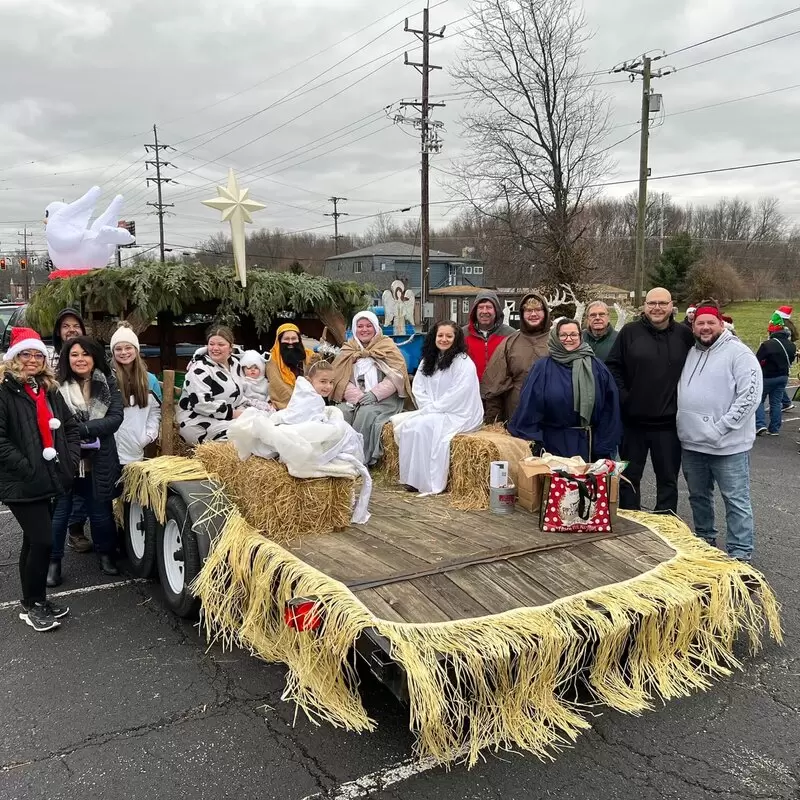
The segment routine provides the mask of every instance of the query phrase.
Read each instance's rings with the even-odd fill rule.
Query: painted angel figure
[[[89,224],[95,206],[101,194],[100,187],[95,186],[79,199],[71,203],[57,202],[50,203],[46,209],[46,237],[49,255],[56,270],[83,271],[105,267],[114,253],[116,246],[131,244],[135,241],[128,231],[118,226],[123,199],[122,195],[117,195],[102,214]]]
[[[396,279],[389,288],[383,292],[382,299],[384,310],[384,325],[394,325],[394,335],[406,335],[406,326],[408,322],[414,324],[415,297],[413,292],[405,287],[402,281]]]

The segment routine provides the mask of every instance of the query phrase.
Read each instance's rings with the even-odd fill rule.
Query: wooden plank
[[[499,613],[516,608],[527,603],[527,592],[521,597],[505,587],[486,567],[488,565],[476,565],[447,574],[450,580],[474,599],[479,601],[493,613]]]
[[[411,584],[420,591],[445,614],[451,619],[466,619],[484,616],[493,613],[490,608],[468,594],[456,585],[449,579],[449,575],[432,575],[412,580]]]
[[[556,551],[546,551],[532,554],[515,560],[514,564],[516,568],[552,592],[559,598],[567,597],[585,591],[596,586],[589,586],[570,570],[564,568],[559,559],[555,558]]]
[[[382,563],[389,565],[396,571],[406,571],[423,570],[429,566],[424,560],[407,553],[395,546],[370,535],[367,531],[356,527],[352,527],[342,531],[334,532],[333,537],[338,542],[354,551],[364,552],[377,559]]]
[[[378,618],[388,621],[397,622],[406,622],[401,615],[373,589],[368,589],[361,592],[356,593],[356,597],[368,608],[370,612]]]
[[[675,549],[650,531],[640,531],[627,538],[628,544],[642,553],[656,557],[662,557],[666,559],[672,558],[676,553]]]
[[[391,575],[397,570],[391,565],[380,562],[377,558],[358,549],[341,542],[335,534],[329,534],[307,539],[299,549],[291,548],[292,552],[304,561],[338,580],[346,582],[355,580],[366,574],[378,574]]]
[[[445,622],[451,620],[443,611],[416,587],[408,582],[404,583],[394,584],[390,587],[380,587],[374,590],[406,623],[413,623]]]
[[[518,598],[520,607],[529,607],[546,604],[558,599],[561,595],[551,587],[545,585],[534,576],[523,570],[518,565],[528,557],[504,562],[481,565],[475,568],[484,572],[487,577],[495,581],[504,589]]]
[[[174,443],[174,438],[176,434],[175,421],[175,370],[163,369],[163,375],[160,430],[161,442],[161,455],[173,455],[175,450]]]
[[[591,563],[598,563],[607,574],[614,575],[617,581],[627,580],[641,574],[641,568],[627,560],[622,559],[598,546],[594,541],[581,545],[573,551],[579,554]]]
[[[626,538],[615,540],[605,540],[594,543],[600,548],[622,560],[636,568],[643,573],[663,562],[661,558],[644,554],[627,545],[627,536]]]

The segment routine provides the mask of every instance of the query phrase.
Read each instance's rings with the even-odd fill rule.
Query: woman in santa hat
[[[95,339],[81,336],[67,342],[62,349],[58,370],[59,392],[77,421],[80,435],[81,456],[71,493],[57,501],[53,519],[53,547],[47,585],[54,586],[62,583],[61,564],[74,495],[80,495],[88,512],[92,539],[102,572],[107,575],[119,575],[115,560],[117,545],[112,505],[121,473],[121,465],[114,436],[124,421],[124,403],[120,390],[108,364],[103,347]]]
[[[38,333],[28,328],[13,328],[10,345],[0,365],[0,496],[22,528],[22,543],[19,562],[23,608],[19,618],[38,631],[51,630],[59,626],[58,620],[70,610],[47,601],[46,582],[52,542],[51,518],[54,498],[70,491],[80,458],[80,435],[77,424],[60,394],[52,371],[47,362],[47,350]]]

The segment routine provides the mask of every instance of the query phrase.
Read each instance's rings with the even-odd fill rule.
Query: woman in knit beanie
[[[26,328],[13,328],[10,345],[0,365],[0,498],[14,515],[22,530],[19,570],[22,587],[20,619],[37,631],[51,630],[59,626],[58,619],[64,617],[70,610],[47,601],[46,582],[51,551],[52,535],[51,519],[54,498],[70,490],[80,458],[80,436],[78,427],[60,394],[52,371],[47,362],[47,350],[37,332]]]

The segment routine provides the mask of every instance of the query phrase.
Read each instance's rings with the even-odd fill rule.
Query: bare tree
[[[453,188],[487,213],[506,221],[515,239],[538,255],[537,268],[546,283],[580,282],[591,265],[582,241],[586,228],[580,212],[593,195],[592,187],[606,167],[603,145],[608,120],[603,101],[580,65],[587,36],[584,17],[572,0],[477,0],[473,10],[479,21],[465,37],[463,54],[453,73],[459,85],[469,89],[471,102],[462,122],[470,154],[460,165],[461,177]]]

